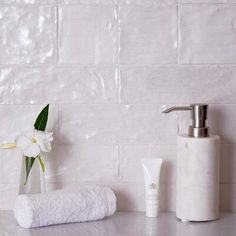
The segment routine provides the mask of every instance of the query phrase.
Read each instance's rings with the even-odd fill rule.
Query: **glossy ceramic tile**
[[[75,144],[77,142],[86,143],[109,144],[129,144],[152,144],[175,143],[177,128],[177,117],[175,114],[168,116],[161,114],[159,107],[152,105],[138,105],[134,106],[116,105],[93,105],[89,106],[83,105],[65,105],[61,107],[61,125],[59,129],[60,137],[59,143]],[[75,126],[78,130],[78,132],[73,132]]]
[[[231,211],[235,212],[236,210],[236,184],[232,184],[228,183],[229,184],[221,184],[220,187],[220,208],[225,211]]]
[[[118,140],[118,134],[122,127],[120,116],[126,113],[126,108],[118,105],[115,106],[113,105],[65,105],[61,107],[61,122],[59,131],[60,137],[59,141],[64,144],[87,143],[94,143],[106,145],[107,144],[115,144]],[[74,131],[76,126],[76,133]]]
[[[57,182],[63,184],[69,184],[73,182],[96,182],[113,181],[117,181],[118,177],[118,154],[116,146],[88,145],[72,145],[54,145],[51,153],[47,154],[45,159],[46,169],[46,180],[49,182]]]
[[[172,6],[164,7],[152,5],[121,5],[119,9],[119,15],[120,19],[119,24],[119,35],[120,41],[119,49],[120,63],[128,65],[146,65],[162,63],[175,63],[177,58],[177,6]]]
[[[144,195],[145,197],[144,187],[142,183],[129,183],[125,184],[116,184],[110,185],[112,189],[117,197],[117,209],[119,209],[119,211],[125,211],[126,209],[129,211],[144,211],[145,207],[145,202]]]
[[[18,184],[11,184],[7,183],[9,184],[0,184],[0,194],[1,210],[6,210],[13,209],[16,198],[19,192]]]
[[[220,161],[221,167],[221,173],[220,177],[221,183],[236,183],[236,174],[234,170],[235,170],[236,166],[236,150],[235,145],[222,145],[221,148],[221,163]]]
[[[206,103],[236,103],[236,97],[235,91],[236,87],[236,67],[197,66],[161,66],[155,67],[121,67],[121,103],[164,103],[162,104],[170,103],[195,103],[199,102]]]
[[[122,128],[119,132],[119,137],[120,143],[127,144],[175,144],[176,140],[175,135],[177,131],[177,118],[176,114],[172,114],[168,117],[161,113],[160,107],[155,105],[145,104],[147,105],[129,105],[123,106],[125,109],[125,113],[121,117],[122,124]]]
[[[213,5],[202,4],[198,5],[184,5],[180,6],[180,63],[235,63],[236,57],[236,47],[235,30],[236,20],[235,13],[236,7],[233,5]]]
[[[0,81],[2,92],[1,102],[5,104],[40,104],[48,102],[53,103],[118,103],[118,89],[117,72],[116,68],[108,67],[97,68],[87,67],[82,67],[78,68],[74,67],[49,67],[45,68],[15,67],[2,67],[0,70]]]
[[[31,63],[35,64],[38,63],[54,63],[56,59],[56,8],[52,7],[8,6],[0,6],[0,49],[1,53],[0,58],[0,63],[3,64]]]
[[[4,184],[19,184],[20,173],[21,169],[19,168],[21,165],[22,157],[23,153],[19,150],[15,149],[5,150],[0,149],[1,163],[1,173],[0,171],[1,177],[1,183]]]
[[[1,104],[5,102],[4,101],[8,100],[9,93],[10,89],[11,82],[9,81],[12,79],[8,78],[12,76],[12,72],[11,68],[1,68],[0,71],[0,102]]]
[[[116,63],[117,41],[116,19],[117,15],[115,6],[109,6],[101,5],[97,6],[93,5],[81,5],[77,6],[63,6],[59,8],[59,14],[60,28],[59,33],[60,37],[59,42],[59,62],[63,64],[69,63],[76,64],[81,64],[85,65],[90,64],[97,64],[110,65]]]
[[[142,170],[141,159],[144,158],[162,158],[163,162],[161,174],[161,183],[176,183],[176,159],[177,161],[176,152],[176,146],[174,145],[122,145],[120,148],[120,164],[119,168],[120,176],[121,180],[127,182],[144,182],[143,168]]]

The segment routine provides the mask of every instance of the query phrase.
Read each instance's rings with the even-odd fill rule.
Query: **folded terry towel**
[[[105,218],[104,217],[113,215],[116,210],[116,197],[110,188],[106,187],[99,187],[86,187],[75,189],[65,189],[57,190],[41,194],[31,194],[19,195],[16,201],[14,211],[14,215],[19,225],[25,228],[30,228],[51,225],[56,224],[80,222],[93,221]]]

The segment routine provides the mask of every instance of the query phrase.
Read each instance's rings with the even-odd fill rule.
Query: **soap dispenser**
[[[208,104],[192,104],[188,106],[172,107],[162,112],[167,113],[174,111],[191,111],[192,126],[189,126],[188,134],[178,134],[177,139],[177,181],[176,185],[177,189],[176,202],[176,215],[182,222],[195,221],[209,221],[218,219],[219,215],[219,173],[220,151],[220,137],[218,136],[209,134],[209,127],[206,126],[206,122],[208,114]]]

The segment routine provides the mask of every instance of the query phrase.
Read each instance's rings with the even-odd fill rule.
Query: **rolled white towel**
[[[19,225],[25,228],[31,228],[50,225],[66,223],[82,222],[99,220],[114,214],[116,210],[116,198],[112,190],[107,187],[99,187],[84,187],[76,189],[65,189],[57,190],[41,194],[31,194],[19,195],[16,201],[14,211],[14,215]]]

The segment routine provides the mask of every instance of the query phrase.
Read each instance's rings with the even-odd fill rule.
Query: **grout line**
[[[138,181],[120,181],[122,182],[114,181],[75,181],[75,183],[82,184],[99,184],[103,185],[104,184],[125,185],[131,185],[133,184],[140,185],[140,187],[143,187],[144,180],[140,180]],[[160,184],[163,186],[176,186],[176,182],[161,182]],[[236,187],[236,183],[232,182],[220,182],[219,185],[235,185]],[[56,184],[61,182],[50,182],[49,180],[49,183],[54,183]]]
[[[35,63],[18,63],[20,64],[13,63],[15,64],[11,63],[0,63],[0,66],[18,66],[25,67],[23,66],[28,67],[26,66],[31,67],[33,66],[38,67],[42,67],[55,66],[55,63],[51,62],[47,63],[43,63],[41,64]],[[83,67],[113,67],[111,66],[116,67],[117,65],[117,63],[113,64],[74,64],[68,63],[66,64],[62,63],[58,63],[59,66],[66,66]]]
[[[1,157],[0,160],[0,187],[2,183],[2,178],[3,166],[3,162]],[[0,201],[1,199],[1,187],[0,189]]]
[[[98,3],[92,3],[80,2],[74,3],[76,2],[63,3],[62,1],[58,0],[58,5],[65,6],[109,6],[107,7],[111,6],[115,6],[118,5],[118,0],[115,0],[114,3],[106,3],[108,4],[100,2]]]
[[[120,64],[120,18],[119,9],[118,0],[117,3],[116,9],[117,17],[116,31],[117,37],[117,67],[118,73],[117,71],[118,87],[118,102],[120,105],[121,101],[121,81]]]
[[[57,3],[47,4],[42,4],[30,3],[32,4],[28,3],[9,3],[11,4],[4,3],[0,3],[0,7],[33,7],[37,8],[42,7],[56,7],[57,5]]]
[[[177,64],[181,64],[180,61],[180,6],[178,2],[177,7]]]
[[[58,0],[56,0],[55,3],[44,3],[46,4],[40,3],[0,3],[0,7],[12,7],[10,6],[17,7],[28,7],[26,6],[33,7],[46,7],[65,6],[105,6],[109,7],[114,6],[121,6],[125,5],[132,6],[138,6],[136,5],[143,6],[162,6],[162,4],[156,3],[136,4],[138,3],[119,3],[119,1],[118,0],[113,3],[108,4],[98,3],[62,3]],[[166,6],[164,7],[168,7],[176,5],[194,5],[192,6],[201,5],[210,5],[229,6],[236,6],[236,3],[232,2],[185,2],[178,1],[176,2],[170,3]]]
[[[165,67],[201,67],[199,66],[206,67],[235,67],[236,65],[236,64],[230,63],[204,63],[188,64],[182,63],[178,64],[168,63],[164,63],[149,65],[135,65],[117,64],[119,63],[113,64],[103,64],[72,64],[68,63],[68,64],[61,63],[55,64],[56,63],[34,64],[21,63],[17,64],[8,64],[0,63],[0,67],[28,67],[33,68],[31,67],[39,68],[43,68],[55,66],[60,67],[92,67],[96,68],[109,67],[116,67],[125,68],[123,67],[132,68],[136,68],[134,67],[142,68],[146,68]]]
[[[59,63],[59,37],[60,39],[59,34],[59,7],[57,4],[56,9],[56,28],[57,26],[56,31],[57,38],[56,41],[56,51],[57,49],[56,58],[56,65],[60,64]]]
[[[166,103],[116,103],[112,102],[102,103],[90,103],[72,102],[63,102],[47,101],[51,104],[58,105],[71,105],[80,106],[78,105],[85,106],[109,106],[113,105],[122,106],[128,106],[126,105],[133,106],[155,106],[160,105],[158,106],[167,105],[178,105],[189,104],[188,102],[184,102],[172,103],[174,102],[169,103],[165,102]],[[35,103],[30,103],[26,102],[22,103],[1,103],[0,101],[0,106],[7,106],[11,105],[18,106],[36,106],[40,105],[45,104],[45,102]],[[236,106],[236,102],[228,103],[214,103],[208,102],[209,105],[218,106]]]
[[[121,146],[119,143],[117,147],[118,155],[118,161],[117,159],[118,163],[117,169],[118,168],[117,170],[118,178],[119,182],[120,180],[120,150]]]
[[[183,5],[195,5],[193,6],[200,5],[220,5],[225,6],[229,6],[233,5],[231,6],[236,6],[236,3],[230,2],[225,2],[221,1],[223,2],[178,2],[178,4]]]
[[[120,58],[119,54],[120,46],[120,37],[119,30],[120,18],[119,7],[117,4],[116,9],[116,17],[117,19],[116,24],[116,28],[117,44],[117,64],[120,65]]]
[[[132,64],[134,65],[126,64],[121,64],[122,67],[151,67],[168,66],[236,66],[236,63],[178,63],[180,64],[176,63],[161,63],[157,64],[146,64],[148,65],[143,64],[139,65],[140,64]]]
[[[175,135],[179,135],[180,133],[180,116],[178,111],[177,115],[178,119],[177,120],[177,134]],[[176,143],[176,145],[177,145],[177,144]]]
[[[61,145],[60,142],[61,137],[60,133],[60,129],[62,122],[62,108],[60,104],[58,104],[57,109],[57,115],[58,121],[57,121],[58,123],[56,125],[56,132],[55,136],[57,137],[57,141],[58,141],[57,145]]]
[[[120,182],[116,181],[99,181],[95,180],[93,181],[73,181],[72,183],[84,184],[88,183],[89,184],[93,184],[95,183],[103,185],[104,184],[113,184],[122,185],[122,184],[126,185],[133,184],[137,184],[137,185],[141,184],[140,188],[141,186],[143,189],[143,186],[144,180],[136,181],[124,181]],[[161,182],[161,185],[174,185],[177,183],[173,182],[171,183]],[[52,183],[56,184],[58,183],[62,183],[59,181],[50,181],[49,179],[48,183],[52,184]]]
[[[83,142],[76,144],[78,143],[66,143],[56,142],[58,143],[54,143],[54,145],[59,146],[69,146],[73,145],[80,146],[92,146],[113,147],[117,147],[121,148],[121,146],[125,146],[134,147],[139,146],[144,147],[142,146],[149,147],[173,147],[171,148],[176,147],[177,144],[165,144],[167,143],[159,144],[161,143],[153,144],[147,143],[145,144],[141,143],[143,144],[138,143],[134,144],[135,143],[127,144],[128,143],[122,144],[116,144],[118,143],[110,144],[104,144],[99,142],[97,143],[89,143]],[[232,145],[231,144],[223,144],[223,145],[228,146]],[[120,154],[120,149],[119,151],[119,156]],[[59,115],[59,112],[58,113]],[[118,148],[117,149],[118,151]]]
[[[120,3],[119,0],[116,0],[115,3],[103,4],[105,3],[63,3],[58,0],[55,0],[55,3],[23,3],[0,3],[0,7],[13,6],[21,7],[22,6],[42,7],[46,6],[109,6],[121,6],[125,5],[132,6],[138,6],[136,5],[143,6],[164,6],[160,3],[145,3],[141,4],[133,3]],[[222,2],[216,2],[218,1],[212,2],[190,2],[178,1],[171,3],[171,2],[166,5],[166,7],[168,7],[176,5],[201,5],[209,5],[236,6],[236,3],[232,2],[225,2],[222,0]]]

